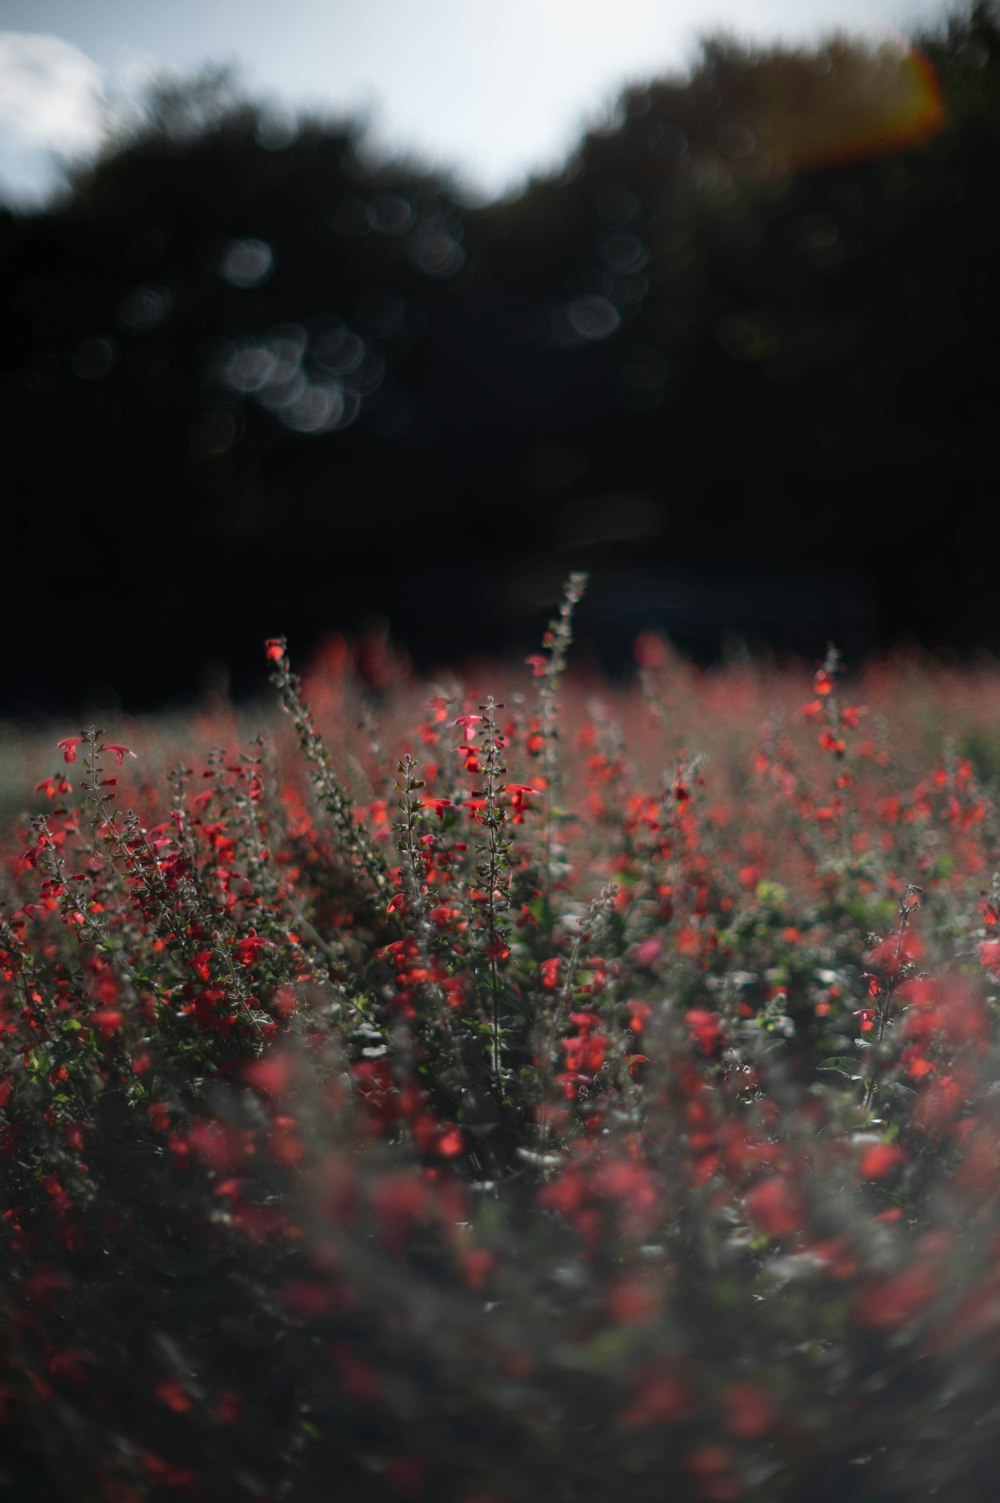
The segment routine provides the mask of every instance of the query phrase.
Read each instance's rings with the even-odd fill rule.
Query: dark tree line
[[[489,208],[468,208],[452,185],[408,162],[373,161],[355,124],[303,118],[291,129],[217,74],[151,93],[144,117],[44,215],[0,214],[0,429],[5,457],[7,705],[70,703],[105,682],[139,705],[196,689],[207,662],[226,661],[241,685],[257,678],[259,638],[284,630],[304,648],[330,628],[358,629],[380,616],[425,660],[522,645],[568,567],[596,571],[593,628],[620,654],[636,626],[659,620],[684,647],[710,654],[733,629],[759,644],[817,652],[832,631],[854,652],[907,635],[930,644],[1000,647],[992,596],[1000,305],[1000,7],[980,2],[926,37],[908,65],[841,38],[805,53],[710,41],[691,75],[630,89],[559,174]]]

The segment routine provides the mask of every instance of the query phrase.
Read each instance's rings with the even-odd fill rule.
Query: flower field
[[[538,654],[467,683],[418,681],[402,656],[331,640],[299,680],[283,638],[264,646],[272,694],[253,730],[224,702],[181,720],[66,729],[43,749],[25,814],[4,816],[0,918],[0,1491],[20,1503],[256,1503],[606,1503],[607,1498],[824,1503],[993,1502],[1000,1451],[1000,672],[895,659],[848,671],[832,648],[823,664],[693,669],[654,634],[639,637],[634,683],[604,684],[572,662],[573,612],[586,610],[584,577],[572,576]]]

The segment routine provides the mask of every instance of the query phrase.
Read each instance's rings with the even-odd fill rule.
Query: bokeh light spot
[[[592,294],[577,298],[569,305],[568,316],[572,328],[581,338],[591,341],[603,340],[614,334],[620,326],[621,318],[617,308],[605,297]]]
[[[242,289],[250,289],[261,285],[271,274],[273,267],[273,254],[266,242],[252,237],[247,237],[231,241],[224,250],[219,264],[219,274],[233,286]]]

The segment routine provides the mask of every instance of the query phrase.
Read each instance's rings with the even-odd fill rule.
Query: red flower
[[[979,947],[979,955],[981,964],[986,968],[996,970],[1000,969],[1000,940],[989,940],[981,943]]]
[[[856,1307],[855,1316],[859,1324],[875,1329],[892,1330],[905,1326],[918,1317],[938,1292],[939,1279],[933,1268],[925,1262],[913,1264],[872,1285]]]
[[[479,714],[464,714],[455,718],[453,725],[460,726],[464,729],[467,740],[470,740],[473,733],[471,727],[479,722],[484,718]]]
[[[862,1157],[859,1168],[861,1179],[877,1179],[886,1177],[906,1159],[902,1150],[895,1145],[879,1144],[869,1148]]]
[[[453,806],[451,800],[444,798],[423,797],[421,801],[422,806],[431,810],[438,816],[439,820],[443,821],[445,809]]]
[[[690,1386],[679,1373],[668,1369],[650,1368],[641,1373],[638,1381],[635,1400],[620,1416],[620,1422],[628,1427],[674,1420],[687,1414],[692,1406],[693,1396]]]
[[[271,662],[278,663],[282,661],[285,655],[286,645],[283,638],[268,638],[265,642],[265,655],[267,660]]]
[[[232,1389],[226,1389],[220,1394],[216,1404],[215,1416],[219,1423],[234,1424],[239,1422],[241,1408],[241,1402],[239,1397]]]
[[[730,1434],[740,1439],[751,1440],[760,1439],[773,1428],[775,1420],[774,1408],[768,1392],[757,1384],[750,1382],[738,1382],[729,1386],[723,1395],[723,1402],[726,1412],[726,1428]]]
[[[114,754],[116,765],[121,766],[125,755],[136,759],[137,754],[128,747],[118,744],[109,744],[111,743],[100,746],[99,750],[104,751],[108,751]]]
[[[256,933],[252,932],[249,936],[237,942],[235,949],[236,958],[244,965],[248,966],[256,962],[260,949],[271,946],[272,942],[256,935]]]
[[[643,668],[653,670],[666,668],[669,664],[669,649],[666,639],[656,632],[651,630],[640,632],[633,643],[633,651],[636,662]]]
[[[77,759],[77,748],[83,741],[84,737],[66,737],[57,744],[57,749],[63,751],[64,755],[64,759],[67,764],[75,763]]]
[[[715,1013],[707,1009],[695,1008],[686,1012],[686,1020],[702,1050],[707,1054],[713,1051],[722,1033],[720,1020]]]
[[[99,1030],[103,1039],[108,1040],[113,1034],[119,1030],[123,1022],[123,1013],[118,1008],[103,1008],[95,1011],[92,1016],[91,1020]]]
[[[919,935],[909,929],[904,929],[902,933],[898,930],[891,933],[864,956],[866,961],[890,980],[895,979],[907,964],[919,959],[923,950],[923,945]]]
[[[63,794],[71,791],[71,783],[62,775],[48,778],[36,785],[35,792],[45,792],[47,798],[51,800],[56,794]]]
[[[729,1451],[723,1446],[705,1445],[690,1452],[685,1459],[684,1465],[696,1481],[701,1496],[711,1503],[735,1503],[743,1491],[741,1483],[730,1471],[731,1460]]]
[[[464,1278],[469,1287],[478,1291],[483,1288],[495,1262],[495,1255],[487,1248],[469,1248],[460,1252],[459,1256]]]
[[[524,823],[524,812],[526,807],[524,801],[526,796],[536,794],[539,790],[532,785],[514,784],[503,785],[503,790],[511,795],[511,806],[513,810],[513,823],[518,824]]]
[[[784,1178],[774,1175],[757,1182],[746,1194],[746,1206],[750,1219],[762,1232],[772,1237],[785,1237],[793,1235],[801,1226],[802,1214],[797,1196]]]
[[[245,1066],[243,1072],[244,1079],[254,1088],[271,1096],[279,1096],[284,1094],[290,1086],[294,1072],[293,1061],[285,1054],[272,1054],[260,1059],[252,1061]]]
[[[41,852],[51,845],[51,840],[43,834],[37,844],[23,853],[21,858],[28,866],[37,867],[38,862]]]
[[[639,965],[647,968],[652,966],[659,957],[663,948],[660,938],[653,937],[641,942],[636,947],[636,959]]]
[[[591,1033],[586,1029],[581,1036],[571,1037],[565,1041],[564,1046],[567,1066],[570,1071],[576,1073],[595,1074],[603,1067],[606,1051],[607,1041],[603,1035]]]
[[[177,1379],[163,1379],[157,1386],[156,1395],[158,1399],[177,1414],[189,1412],[193,1406],[190,1396]]]
[[[203,981],[210,981],[210,965],[212,957],[212,952],[206,949],[199,952],[189,960],[190,966]]]
[[[553,991],[558,987],[558,975],[561,962],[560,957],[550,957],[540,962],[539,967],[540,978],[543,989]]]
[[[607,1297],[607,1311],[613,1322],[629,1325],[641,1325],[647,1323],[658,1312],[659,1304],[656,1289],[648,1282],[634,1276],[622,1278],[614,1284]]]
[[[629,1028],[635,1033],[641,1033],[644,1029],[653,1012],[652,1005],[643,1001],[634,1001],[629,1003]]]

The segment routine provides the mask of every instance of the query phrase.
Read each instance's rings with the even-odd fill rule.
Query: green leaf
[[[863,1077],[857,1072],[857,1060],[852,1056],[837,1056],[826,1060],[816,1068],[820,1071],[839,1073],[852,1080],[859,1080]]]

